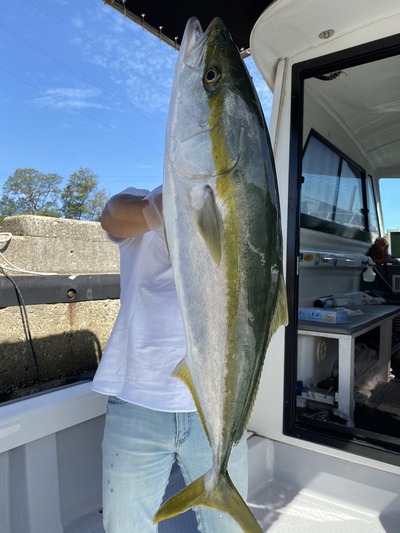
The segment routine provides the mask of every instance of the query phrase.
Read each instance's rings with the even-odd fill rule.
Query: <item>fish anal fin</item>
[[[188,363],[185,356],[178,364],[172,372],[171,376],[176,377],[183,381],[189,389],[193,398],[195,404],[208,440],[211,446],[211,442],[208,430],[205,422],[205,418],[202,410],[198,396],[192,379]]]
[[[216,483],[210,484],[210,477],[214,475],[214,471],[209,471],[186,487],[161,506],[154,517],[153,522],[157,523],[168,518],[175,516],[197,506],[203,506],[220,511],[229,515],[240,525],[244,533],[262,533],[262,529],[258,523],[245,502],[242,498],[226,472],[218,478]]]
[[[202,206],[198,211],[198,218],[197,223],[199,231],[204,240],[207,247],[215,263],[219,266],[221,259],[221,236],[219,215],[215,201],[214,194],[210,186],[205,187],[204,201]]]

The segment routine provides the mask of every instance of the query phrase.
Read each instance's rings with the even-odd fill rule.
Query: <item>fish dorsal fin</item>
[[[288,325],[288,317],[287,294],[284,280],[282,274],[280,274],[278,284],[278,291],[274,314],[273,315],[269,333],[268,343],[273,335],[279,327],[281,325]]]
[[[211,446],[211,443],[207,427],[205,423],[205,418],[203,414],[202,410],[190,372],[189,365],[185,356],[178,364],[172,372],[171,376],[178,378],[186,384],[189,389],[191,393],[207,437]]]
[[[202,206],[198,211],[198,218],[197,223],[199,231],[202,236],[215,263],[219,266],[221,259],[221,236],[219,216],[215,201],[214,194],[211,188],[207,185],[205,189],[204,201]]]

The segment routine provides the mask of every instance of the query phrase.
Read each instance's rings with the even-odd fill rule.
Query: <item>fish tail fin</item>
[[[208,487],[209,483],[209,476],[213,474],[211,470],[186,487],[161,506],[154,517],[153,522],[156,523],[166,519],[171,518],[197,506],[203,506],[220,511],[229,515],[240,525],[245,533],[262,533],[262,529],[230,479],[227,473],[220,476],[217,483]]]

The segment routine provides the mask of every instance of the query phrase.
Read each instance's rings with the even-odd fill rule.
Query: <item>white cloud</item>
[[[177,53],[173,48],[160,41],[133,22],[123,17],[115,11],[106,6],[103,11],[96,11],[96,15],[101,21],[101,33],[88,25],[84,28],[79,28],[80,38],[75,36],[72,42],[79,50],[80,57],[85,61],[97,67],[103,71],[103,81],[100,83],[117,96],[116,100],[125,101],[127,105],[135,108],[152,118],[167,113]]]
[[[81,88],[73,88],[62,87],[58,88],[50,88],[43,91],[33,100],[33,103],[39,106],[43,107],[59,109],[68,107],[79,110],[89,108],[106,109],[105,105],[95,100],[100,96],[100,91],[94,88],[85,87]]]
[[[72,19],[71,24],[75,29],[80,30],[83,28],[84,28],[84,22],[81,16],[77,15],[79,16],[76,16]]]

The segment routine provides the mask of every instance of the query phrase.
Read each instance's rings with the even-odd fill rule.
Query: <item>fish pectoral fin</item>
[[[210,486],[209,477],[214,475],[211,470],[190,484],[163,504],[157,512],[152,523],[157,523],[161,521],[178,515],[196,506],[203,506],[220,511],[229,515],[240,525],[244,533],[262,533],[262,529],[230,479],[227,472],[220,476],[216,484]]]
[[[203,205],[198,211],[198,218],[197,223],[199,231],[204,240],[209,251],[215,263],[219,266],[221,259],[221,236],[219,215],[215,201],[214,194],[210,186],[205,186],[205,195]]]
[[[198,396],[197,392],[192,379],[189,366],[186,357],[180,361],[171,374],[172,377],[176,377],[183,381],[189,389],[193,398],[195,404],[201,421],[208,440],[211,446],[210,436],[205,422],[205,419]]]

